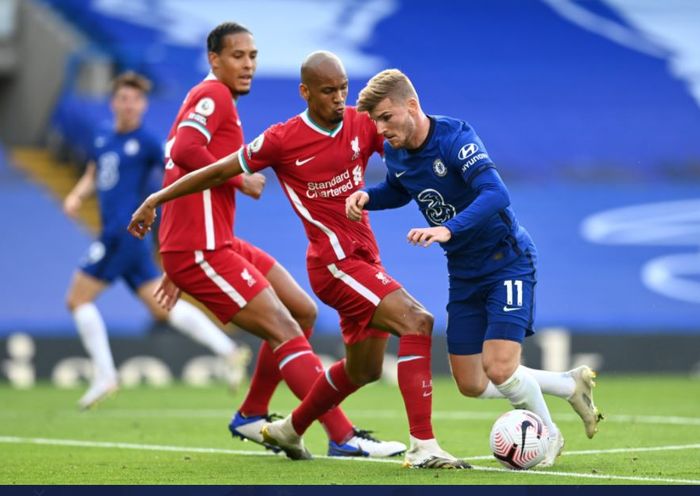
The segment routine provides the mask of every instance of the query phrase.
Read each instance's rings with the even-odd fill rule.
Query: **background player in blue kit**
[[[564,439],[551,417],[542,392],[568,399],[583,421],[588,437],[593,437],[601,417],[593,402],[592,391],[594,374],[589,367],[583,366],[563,374],[531,369],[520,366],[521,348],[524,337],[533,333],[537,253],[529,234],[518,222],[511,207],[509,194],[483,144],[472,128],[464,121],[442,116],[427,116],[421,109],[417,94],[409,79],[400,71],[392,68],[375,75],[360,93],[357,108],[368,112],[385,138],[386,179],[383,183],[351,195],[346,201],[346,213],[351,220],[360,220],[363,209],[376,210],[401,207],[413,199],[431,227],[411,229],[407,236],[410,243],[426,246],[438,241],[448,258],[449,291],[447,339],[451,370],[460,391],[467,396],[483,398],[507,398],[515,408],[524,408],[535,412],[543,419],[549,430],[549,448],[541,466],[551,466],[563,448]]]
[[[148,244],[143,243],[130,235],[125,228],[131,217],[131,213],[149,192],[148,187],[154,170],[163,166],[163,151],[160,142],[141,127],[142,117],[146,109],[150,82],[136,73],[126,72],[114,81],[111,103],[114,120],[113,128],[97,133],[86,171],[64,201],[64,210],[67,215],[76,217],[84,199],[96,192],[99,201],[102,229],[99,238],[91,244],[68,289],[67,304],[72,313],[82,342],[93,363],[93,376],[90,388],[78,402],[81,409],[89,408],[118,388],[117,373],[110,349],[105,325],[100,313],[93,302],[104,289],[120,278],[137,294],[157,320],[167,320],[173,327],[209,348],[216,354],[226,359],[229,383],[236,387],[243,379],[250,351],[239,348],[195,306],[181,300],[168,312],[160,307],[154,294],[161,275],[155,264]]]

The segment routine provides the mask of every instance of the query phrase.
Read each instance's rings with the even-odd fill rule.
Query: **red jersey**
[[[364,174],[368,160],[373,152],[383,153],[383,138],[377,133],[376,126],[368,116],[352,107],[347,107],[342,122],[333,130],[324,129],[313,122],[305,111],[283,123],[272,126],[245,147],[239,151],[239,160],[245,171],[251,173],[268,166],[273,167],[284,191],[304,225],[310,243],[307,252],[307,263],[309,267],[331,264],[356,253],[370,260],[379,260],[378,248],[365,211],[361,222],[350,221],[345,214],[345,201],[348,196],[364,186]]]
[[[172,251],[212,250],[233,244],[233,223],[235,208],[235,192],[234,185],[240,181],[231,181],[204,191],[179,198],[165,204],[162,209],[162,218],[159,234],[161,252]],[[166,166],[163,186],[167,186],[191,171],[192,167],[178,166],[169,156],[180,128],[189,127],[198,131],[207,139],[207,150],[214,158],[218,159],[236,151],[244,143],[243,132],[232,95],[228,87],[210,75],[188,93],[179,111],[168,137],[166,148]]]

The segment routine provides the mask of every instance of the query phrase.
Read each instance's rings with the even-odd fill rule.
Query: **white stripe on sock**
[[[424,356],[412,355],[409,356],[399,357],[397,361],[398,364],[402,363],[412,361],[419,359],[425,358]]]
[[[313,352],[310,350],[304,350],[306,351],[302,351],[289,355],[282,360],[279,364],[279,368],[280,370],[286,365],[293,360],[299,357],[300,356],[311,353]]]
[[[334,383],[330,375],[330,368],[325,371],[325,376],[330,386],[334,389],[339,392],[339,390]]]

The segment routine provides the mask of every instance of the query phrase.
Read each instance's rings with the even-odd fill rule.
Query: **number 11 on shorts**
[[[517,301],[516,306],[520,307],[523,303],[523,287],[522,280],[505,280],[503,284],[506,286],[507,296],[506,294],[507,305],[513,305],[513,286],[515,286],[517,294]]]

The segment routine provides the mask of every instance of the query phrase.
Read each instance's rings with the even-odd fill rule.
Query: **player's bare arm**
[[[65,214],[72,218],[76,218],[84,200],[94,194],[96,181],[96,166],[94,162],[89,162],[84,173],[74,187],[66,197],[63,204],[63,209]]]
[[[424,247],[429,247],[433,242],[443,243],[449,241],[453,235],[448,228],[441,226],[436,227],[424,228],[414,228],[410,230],[407,236],[408,242],[414,245],[420,245]]]
[[[369,195],[364,191],[356,191],[349,196],[346,200],[346,215],[349,220],[356,221],[362,220],[362,212],[369,199]]]
[[[220,185],[232,177],[242,173],[243,171],[238,158],[237,151],[212,164],[187,174],[168,186],[150,195],[132,215],[128,230],[132,235],[141,239],[150,231],[156,217],[156,208],[162,204],[177,198],[193,193],[199,192]]]

